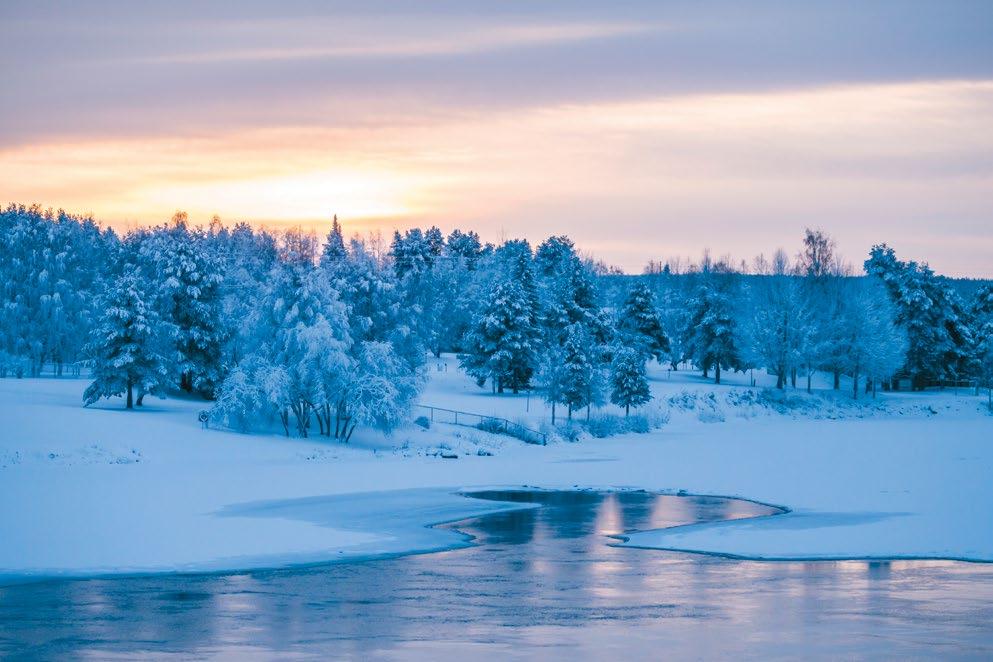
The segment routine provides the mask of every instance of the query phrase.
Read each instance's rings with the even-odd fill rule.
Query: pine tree
[[[629,415],[631,406],[638,407],[652,400],[646,375],[644,355],[634,348],[625,347],[615,350],[610,372],[611,394],[611,403],[625,408],[625,416]]]
[[[321,254],[320,263],[323,268],[330,270],[336,267],[346,260],[348,255],[346,250],[341,226],[336,215],[333,218],[332,227],[328,234]]]
[[[955,379],[971,372],[974,342],[964,312],[964,307],[956,294],[940,281],[927,265],[897,260],[893,249],[884,244],[873,247],[864,265],[867,273],[876,276],[884,283],[897,310],[897,322],[906,330],[909,344],[904,371],[911,376],[916,388],[922,388],[931,380]]]
[[[168,254],[160,257],[161,274],[164,278],[163,291],[171,300],[171,321],[175,329],[178,354],[177,369],[180,387],[187,391],[195,390],[210,398],[225,375],[222,363],[222,349],[226,339],[226,331],[221,319],[222,311],[220,264],[205,249],[201,236],[184,232],[175,237]]]
[[[571,324],[567,329],[563,351],[562,401],[568,408],[568,417],[572,419],[572,413],[577,409],[591,405],[602,399],[602,394],[598,391],[601,385],[593,342],[591,336],[581,324]]]
[[[710,368],[715,369],[715,383],[720,383],[722,369],[740,369],[743,365],[738,337],[739,333],[734,312],[735,294],[737,283],[732,273],[705,273],[690,308],[691,312],[685,340],[688,355],[692,357],[695,364],[703,369],[705,377]]]
[[[669,338],[665,332],[652,290],[644,282],[639,282],[629,292],[617,320],[616,327],[620,342],[626,345],[639,349],[644,355],[653,357],[660,362],[670,350]]]
[[[169,383],[169,364],[162,350],[169,338],[167,328],[153,306],[148,305],[137,274],[133,265],[125,265],[123,273],[100,303],[102,312],[93,333],[90,348],[93,358],[93,381],[84,393],[84,405],[89,405],[102,398],[126,394],[126,408],[132,409],[134,401],[134,390],[138,391],[139,398],[145,394],[159,394]]]
[[[501,393],[508,387],[515,393],[530,387],[536,364],[537,350],[537,331],[527,295],[519,282],[507,281],[497,285],[483,310],[477,318],[466,340],[466,351],[460,357],[462,367],[482,386],[488,378],[493,382],[495,390]]]

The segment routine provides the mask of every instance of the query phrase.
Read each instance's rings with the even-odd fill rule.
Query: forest
[[[88,217],[11,204],[0,215],[0,378],[72,375],[89,378],[83,405],[122,395],[127,408],[142,406],[145,398],[180,391],[210,401],[210,418],[218,425],[243,431],[275,428],[287,435],[321,435],[347,441],[358,425],[388,431],[407,421],[422,384],[428,357],[452,351],[476,384],[495,393],[532,391],[565,417],[610,402],[629,412],[650,401],[646,364],[656,360],[676,370],[694,369],[720,383],[723,372],[764,369],[776,377],[777,388],[809,388],[816,371],[852,379],[851,398],[889,389],[960,383],[989,389],[993,383],[993,284],[980,284],[968,299],[924,263],[902,260],[884,242],[874,246],[858,270],[843,263],[829,234],[807,229],[795,256],[779,249],[748,264],[704,255],[700,262],[652,261],[640,276],[624,276],[578,250],[567,236],[551,236],[536,246],[521,238],[485,244],[473,230],[409,229],[385,241],[377,235],[347,237],[336,217],[326,238],[298,230],[275,232],[240,223],[228,227],[216,219],[207,227],[193,226],[181,212],[168,223],[119,235]]]

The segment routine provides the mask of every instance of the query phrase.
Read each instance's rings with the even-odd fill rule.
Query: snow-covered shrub
[[[657,427],[647,415],[640,415],[622,416],[607,414],[593,416],[589,421],[582,423],[591,436],[598,438],[604,438],[621,434],[631,433],[646,434]]]
[[[419,416],[414,420],[414,424],[426,430],[430,429],[431,425],[431,422],[429,418],[425,416]]]
[[[505,431],[505,425],[503,421],[495,418],[484,418],[475,426],[477,429],[494,434],[503,434]]]

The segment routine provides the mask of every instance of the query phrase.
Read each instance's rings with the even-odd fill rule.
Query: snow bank
[[[383,553],[393,554],[465,544],[451,533],[422,529],[427,524],[466,517],[501,505],[453,496],[451,486],[626,487],[743,497],[790,507],[791,514],[749,521],[633,534],[629,544],[763,558],[943,557],[993,561],[993,417],[982,413],[976,399],[960,393],[891,395],[888,402],[908,405],[899,417],[892,408],[863,419],[832,420],[776,415],[726,418],[726,423],[704,424],[692,413],[656,432],[542,447],[455,426],[409,427],[389,438],[359,431],[348,446],[323,439],[302,440],[202,430],[195,416],[204,403],[190,400],[151,400],[142,411],[126,412],[114,400],[98,408],[81,408],[82,380],[7,380],[0,381],[0,572],[9,581],[41,576],[125,572],[249,569]],[[470,380],[435,370],[424,402],[492,414],[502,406],[526,408],[525,396],[502,398],[475,394]],[[671,396],[691,387],[723,398],[739,387],[657,381]],[[452,448],[459,459],[442,459],[435,449]]]

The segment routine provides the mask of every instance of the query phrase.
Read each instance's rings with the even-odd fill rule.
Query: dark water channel
[[[722,498],[661,496],[643,493],[549,492],[510,491],[475,493],[481,499],[541,502],[540,508],[497,513],[445,526],[473,535],[477,546],[448,552],[287,570],[218,575],[187,575],[59,581],[0,588],[0,658],[7,659],[380,659],[629,659],[796,658],[992,658],[993,654],[993,565],[935,561],[855,562],[753,562],[614,546],[610,536],[626,531],[769,514],[768,506]]]

